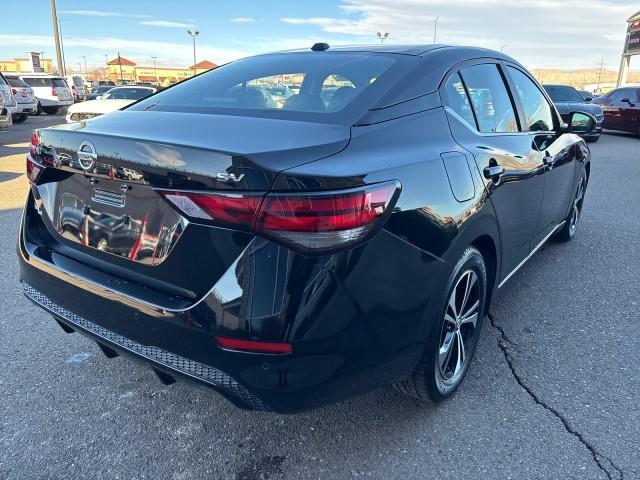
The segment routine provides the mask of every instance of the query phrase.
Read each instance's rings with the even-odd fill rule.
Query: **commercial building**
[[[194,75],[218,67],[212,62],[205,60],[186,68],[179,68],[159,66],[141,66],[122,56],[120,56],[108,61],[107,66],[106,75],[107,79],[117,81],[121,80],[125,81],[158,83],[166,86],[188,78]]]
[[[0,71],[4,73],[27,73],[33,71],[32,60],[28,58],[16,58],[12,60],[0,60]],[[50,59],[43,58],[39,60],[43,71],[47,73],[52,73],[53,69],[52,60]]]

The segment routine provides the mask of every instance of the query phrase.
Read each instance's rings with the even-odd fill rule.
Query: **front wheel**
[[[576,233],[578,224],[580,219],[583,206],[584,196],[586,191],[587,181],[586,173],[583,171],[580,177],[577,189],[572,201],[571,208],[562,228],[557,235],[557,239],[564,242],[572,240]]]
[[[487,287],[487,276],[485,263],[481,253],[471,246],[463,254],[457,263],[447,284],[446,294],[443,299],[439,317],[433,326],[427,340],[422,358],[413,374],[408,378],[396,384],[397,388],[404,393],[422,400],[437,403],[442,401],[453,395],[466,375],[478,342],[486,307]]]

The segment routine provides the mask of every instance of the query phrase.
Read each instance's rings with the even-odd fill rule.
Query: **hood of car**
[[[567,114],[578,111],[587,113],[591,114],[595,116],[602,115],[602,109],[599,105],[591,103],[573,102],[555,102],[555,105],[558,110],[560,114]]]
[[[68,114],[77,113],[85,113],[106,114],[118,110],[127,106],[136,101],[135,100],[127,99],[105,99],[103,100],[92,100],[73,104],[68,110]]]

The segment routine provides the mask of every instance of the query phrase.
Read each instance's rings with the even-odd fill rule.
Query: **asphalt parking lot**
[[[640,370],[637,363],[640,352],[640,302],[638,274],[640,267],[640,138],[609,133],[591,146],[593,154],[592,174],[578,236],[569,244],[549,243],[500,291],[493,304],[469,375],[455,398],[437,407],[423,405],[387,388],[319,410],[292,416],[240,411],[215,393],[186,384],[163,386],[149,369],[120,357],[108,361],[91,341],[76,334],[66,335],[50,317],[23,298],[18,280],[15,240],[27,181],[21,175],[30,129],[64,121],[63,116],[42,116],[0,132],[0,362],[0,479],[60,479],[73,478],[150,479],[410,478],[519,479],[640,479]]]

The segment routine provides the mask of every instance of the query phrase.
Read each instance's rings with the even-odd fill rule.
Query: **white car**
[[[65,79],[68,85],[72,89],[72,93],[75,101],[83,101],[85,98],[85,83],[83,78],[79,75],[66,75]]]
[[[18,77],[24,81],[33,89],[37,102],[38,114],[42,111],[48,114],[56,114],[60,109],[73,104],[73,97],[72,92],[64,78],[59,76],[44,74],[22,74]]]
[[[0,94],[0,128],[4,128],[12,126],[12,115],[8,109],[4,105],[3,95]]]
[[[88,120],[123,108],[131,104],[156,92],[157,88],[142,86],[123,86],[112,88],[106,93],[97,97],[96,99],[74,104],[68,109],[66,119],[68,123]]]
[[[11,87],[6,80],[4,76],[0,72],[0,100],[2,100],[2,117],[3,119],[7,112],[8,112],[10,118],[17,111],[17,103],[12,93]],[[3,125],[1,126],[7,126],[9,125],[4,125],[5,121],[2,119]]]
[[[4,77],[10,85],[13,96],[17,103],[17,107],[13,115],[13,119],[14,123],[21,123],[25,121],[30,114],[36,113],[37,109],[37,102],[32,88],[25,82],[16,76],[10,76],[8,75]]]

